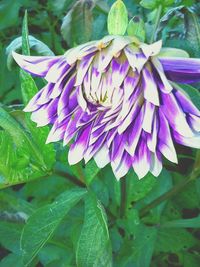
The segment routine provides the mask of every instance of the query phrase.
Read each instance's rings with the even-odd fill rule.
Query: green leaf
[[[18,255],[10,253],[11,254],[9,254],[0,261],[0,267],[6,267],[11,266],[20,267],[24,267],[24,265],[23,265],[21,257]]]
[[[86,194],[86,190],[80,189],[73,189],[63,193],[51,204],[45,206],[39,209],[31,216],[29,218],[23,230],[21,238],[21,242],[22,256],[25,267],[31,262],[45,244],[52,236],[56,229],[70,209]]]
[[[28,216],[33,213],[34,209],[34,206],[29,202],[25,201],[25,200],[14,195],[12,190],[10,193],[8,193],[4,191],[0,191],[0,211],[4,211],[21,212],[25,213]]]
[[[200,57],[200,26],[199,19],[195,13],[193,12],[187,11],[185,17],[186,35],[186,40],[189,41],[190,44],[194,52],[194,54],[196,57]]]
[[[0,221],[0,245],[16,254],[20,254],[20,238],[21,232],[23,228],[23,225],[21,224],[12,223]]]
[[[23,101],[26,105],[29,101],[38,91],[37,87],[33,79],[30,74],[29,74],[23,70],[20,70],[21,89],[23,100]],[[26,10],[23,21],[22,34],[22,51],[24,55],[30,55],[30,49],[28,35],[29,37],[28,26],[27,16],[27,12]]]
[[[83,226],[77,247],[76,255],[77,267],[90,267],[94,266],[98,267],[102,267],[106,266],[107,267],[112,266],[112,259],[110,246],[110,242],[107,225],[105,213],[101,203],[97,200],[95,196],[88,194],[85,199],[85,217]]]
[[[79,44],[87,42],[90,40],[92,32],[92,23],[93,19],[92,12],[93,6],[94,8],[92,1],[77,1],[72,8],[63,19],[63,22],[61,28],[61,32],[63,36],[63,37],[71,47]]]
[[[16,0],[9,0],[5,1],[2,1],[0,4],[0,30],[2,30],[8,27],[10,27],[14,25],[18,22],[18,15],[19,9],[21,5],[20,1]]]
[[[189,232],[184,229],[169,229],[161,228],[158,233],[158,236],[156,244],[156,251],[161,252],[169,252],[173,253],[184,250],[187,250],[197,244],[197,241]]]
[[[0,174],[3,175],[0,179],[1,187],[9,186],[11,185],[20,183],[43,176],[48,173],[49,173],[55,160],[55,153],[52,146],[46,145],[43,150],[44,142],[44,135],[39,134],[33,138],[28,131],[7,112],[2,108],[0,106],[0,126],[6,131],[0,131],[0,145],[1,149],[0,162]],[[42,138],[43,143],[40,143]],[[48,152],[47,156],[44,154]]]
[[[133,17],[131,20],[130,20],[128,25],[127,32],[129,36],[135,36],[144,43],[146,35],[145,30],[145,25],[143,19],[138,16]]]
[[[131,257],[132,259],[132,265],[135,267],[141,267],[139,266],[145,267],[149,267],[150,265],[154,249],[154,246],[156,242],[157,234],[157,229],[154,227],[148,227],[144,225],[140,224],[142,225],[139,225],[134,236],[132,251],[133,253]]]
[[[170,173],[164,169],[163,169],[161,173],[156,179],[157,180],[154,186],[150,192],[142,199],[135,204],[135,208],[136,207],[140,209],[140,213],[142,213],[146,206],[159,197],[171,189],[173,184],[172,183],[172,177]],[[160,217],[162,213],[167,202],[168,201],[164,201],[149,211],[151,212],[144,217],[143,221],[149,223],[159,223],[160,221]],[[140,208],[142,207],[143,209]]]
[[[107,25],[108,29],[108,33],[111,35],[124,35],[126,31],[128,24],[128,13],[125,5],[122,0],[117,0],[112,6],[109,12],[108,16]]]
[[[155,9],[157,6],[157,0],[142,0],[141,2],[140,0],[140,5],[145,8],[150,9]]]
[[[129,267],[127,266],[133,267],[131,266],[138,267],[149,267],[152,261],[151,260],[153,255],[154,249],[154,247],[156,243],[157,235],[157,231],[158,231],[156,227],[152,227],[146,226],[143,224],[139,224],[135,229],[133,236],[133,237],[124,238],[123,241],[123,245],[120,250],[119,254],[117,256],[117,265],[115,266],[122,267]]]
[[[156,183],[156,178],[151,174],[150,173],[146,175],[143,179],[139,180],[136,174],[132,171],[128,173],[127,178],[127,205],[130,206],[132,202],[135,202],[145,197],[153,187]]]
[[[190,219],[182,219],[166,222],[162,223],[161,226],[161,227],[168,228],[197,228],[199,229],[200,227],[200,216],[198,216],[198,217]]]

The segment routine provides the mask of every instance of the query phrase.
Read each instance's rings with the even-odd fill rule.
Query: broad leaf
[[[0,224],[0,245],[12,252],[19,255],[20,253],[20,237],[23,226],[22,224],[19,224],[7,222],[1,221]]]
[[[21,245],[23,261],[26,267],[34,258],[45,244],[52,236],[56,229],[70,209],[86,194],[86,190],[80,189],[73,189],[63,193],[51,204],[45,206],[39,209],[31,216],[29,218],[23,230],[21,238]]]
[[[107,225],[105,213],[103,208],[100,203],[94,195],[88,194],[85,200],[85,217],[83,226],[80,237],[78,242],[76,254],[77,264],[78,267],[102,267],[106,266],[107,267],[112,266],[112,260],[110,242]]]

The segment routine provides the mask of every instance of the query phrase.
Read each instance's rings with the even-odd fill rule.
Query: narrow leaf
[[[198,217],[190,219],[182,219],[166,222],[162,224],[161,223],[161,227],[166,228],[172,228],[170,227],[177,228],[200,228],[200,216],[198,216]]]
[[[25,103],[26,105],[29,101],[38,91],[37,87],[33,79],[30,74],[29,74],[23,70],[20,70],[21,89],[24,105]],[[28,29],[27,12],[26,10],[23,21],[22,34],[22,50],[23,54],[28,55],[30,55],[30,49],[28,36],[29,34]]]

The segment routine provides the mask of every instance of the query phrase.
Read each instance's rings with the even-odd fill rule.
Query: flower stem
[[[157,31],[159,25],[162,12],[162,5],[159,5],[157,9],[156,18],[156,19],[153,29],[150,41],[150,43],[153,43],[155,40],[156,35]]]
[[[70,181],[72,183],[76,185],[81,187],[85,187],[85,185],[82,181],[71,175],[60,170],[56,169],[54,172],[54,174],[58,175],[59,176],[64,177]]]
[[[162,202],[172,197],[183,190],[189,183],[199,177],[200,173],[200,151],[198,151],[196,155],[196,159],[193,167],[193,171],[192,171],[190,176],[189,179],[185,179],[178,184],[170,190],[153,201],[143,208],[140,212],[140,216],[142,217],[147,214],[150,210],[157,206]]]
[[[191,180],[192,179],[185,179],[170,190],[159,197],[150,203],[142,209],[141,208],[140,215],[142,217],[147,214],[150,210],[157,206],[162,202],[170,198],[182,190]]]
[[[120,179],[121,196],[121,200],[119,214],[120,218],[124,217],[124,216],[126,213],[126,206],[127,194],[126,190],[127,192],[126,187],[126,177],[124,177]]]

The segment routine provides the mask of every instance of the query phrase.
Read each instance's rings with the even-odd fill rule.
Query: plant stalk
[[[153,30],[150,41],[150,43],[153,43],[155,40],[156,35],[158,27],[160,23],[160,20],[162,12],[162,5],[159,5],[157,11],[156,16],[156,20],[154,25]]]
[[[162,202],[172,197],[183,190],[190,182],[198,178],[200,174],[200,151],[198,151],[196,155],[196,159],[193,167],[193,171],[192,171],[189,179],[185,179],[170,190],[159,197],[150,203],[142,209],[141,208],[140,215],[142,217],[147,214],[150,210],[157,206]]]
[[[121,200],[119,214],[120,218],[123,218],[125,216],[126,212],[126,208],[127,194],[126,181],[126,177],[124,177],[120,179],[121,196]]]

